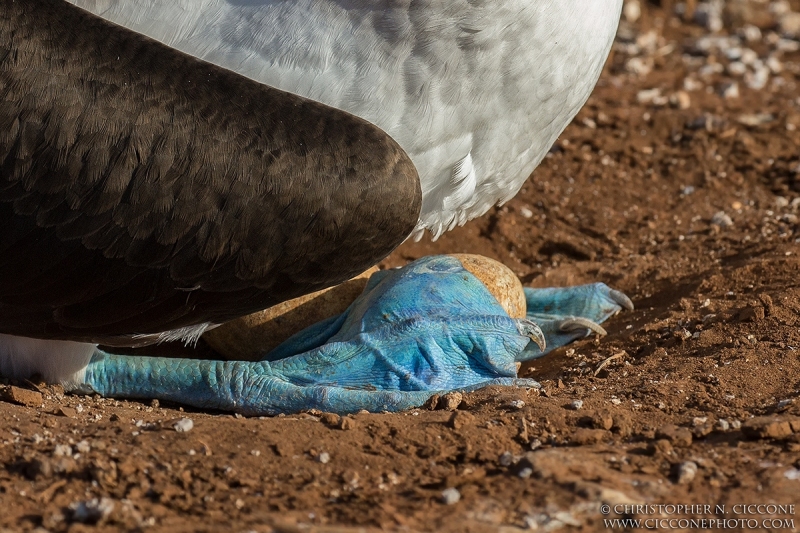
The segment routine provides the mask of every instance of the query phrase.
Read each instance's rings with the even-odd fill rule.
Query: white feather
[[[218,326],[219,325],[206,322],[199,324],[175,329],[155,334],[142,334],[132,335],[131,337],[134,342],[141,341],[145,341],[145,343],[150,344],[179,341],[183,342],[187,346],[195,346],[201,337],[205,332]]]
[[[442,199],[441,203],[445,211],[456,211],[462,206],[466,204],[473,196],[477,182],[476,174],[472,159],[471,154],[467,152],[467,155],[457,162],[453,167],[451,173],[451,178],[447,185],[448,194]]]
[[[62,384],[65,388],[70,389],[77,387],[82,384],[85,373],[85,369],[96,347],[96,344],[82,343],[69,341],[36,339],[0,334],[0,376],[16,379],[28,379],[38,373],[45,381]]]

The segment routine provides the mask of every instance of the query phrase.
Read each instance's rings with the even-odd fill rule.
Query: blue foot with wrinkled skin
[[[565,289],[525,290],[529,305],[528,321],[510,318],[482,283],[462,267],[459,261],[446,255],[423,258],[403,268],[373,274],[364,292],[342,315],[326,320],[297,334],[257,362],[230,361],[226,362],[112,355],[98,350],[86,370],[86,387],[105,396],[165,399],[202,408],[229,410],[251,415],[268,415],[312,409],[343,413],[365,409],[371,411],[398,411],[421,405],[433,394],[455,390],[468,391],[494,384],[539,387],[534,380],[517,379],[515,362],[537,357],[598,327],[597,323],[631,303],[623,295],[601,284]],[[546,339],[547,347],[543,352],[535,343]]]
[[[607,332],[598,325],[623,309],[633,310],[633,305],[630,299],[619,291],[610,288],[602,282],[563,288],[524,288],[527,306],[527,318],[535,323],[540,327],[546,338],[546,350],[542,350],[533,342],[524,349],[522,361],[544,356],[551,351],[594,333],[603,336]]]

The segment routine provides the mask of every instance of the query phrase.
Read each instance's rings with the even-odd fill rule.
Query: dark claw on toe
[[[634,305],[630,298],[626,295],[620,291],[613,289],[609,289],[609,297],[621,307],[626,310],[630,311],[634,310]]]
[[[514,321],[520,334],[530,338],[543,352],[546,348],[546,336],[538,325],[530,320],[522,319],[515,319]]]
[[[599,336],[607,336],[607,331],[594,321],[581,317],[571,317],[561,321],[558,326],[560,331],[567,332],[583,330],[587,329],[595,333]]]

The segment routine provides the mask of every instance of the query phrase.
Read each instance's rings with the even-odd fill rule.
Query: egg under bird
[[[20,379],[36,374],[75,390],[118,396],[168,399],[197,406],[264,414],[311,408],[338,411],[405,409],[446,390],[470,390],[490,383],[537,385],[517,378],[515,363],[600,329],[597,324],[631,303],[624,295],[601,284],[561,289],[525,289],[526,316],[510,316],[469,268],[469,259],[447,256],[425,257],[401,269],[376,272],[350,307],[308,327],[252,361],[201,361],[124,355],[126,347],[178,339],[191,340],[222,323],[340,283],[374,265],[406,239],[430,231],[434,237],[512,198],[589,96],[613,42],[623,0],[430,0],[426,1],[242,0],[0,0],[0,339],[0,375]]]

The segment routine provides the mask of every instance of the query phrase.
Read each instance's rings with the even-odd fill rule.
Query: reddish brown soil
[[[624,518],[619,503],[710,505],[710,510],[648,509],[637,518],[715,518],[753,520],[738,529],[764,529],[763,518],[789,520],[773,530],[796,531],[800,526],[797,508],[745,510],[735,504],[790,504],[800,501],[800,199],[800,78],[800,51],[781,54],[783,70],[759,91],[739,81],[740,97],[721,97],[727,74],[696,75],[704,65],[728,61],[722,54],[697,54],[694,47],[703,30],[654,9],[625,34],[636,37],[652,27],[664,40],[642,58],[653,63],[652,73],[638,76],[625,71],[633,55],[618,47],[593,97],[516,199],[434,242],[407,243],[384,263],[394,266],[430,253],[480,252],[511,266],[527,285],[544,286],[603,281],[627,293],[638,308],[609,320],[607,338],[582,341],[523,367],[521,374],[541,380],[543,392],[494,388],[466,395],[456,411],[422,409],[398,414],[360,414],[346,419],[320,414],[253,419],[133,402],[59,395],[57,388],[45,388],[43,406],[0,402],[0,530],[101,531],[310,531],[429,531],[608,530],[604,518]],[[667,98],[683,88],[686,76],[702,80],[705,88],[688,92],[688,107],[643,100],[641,90],[659,88]],[[81,514],[76,505],[101,497],[107,513]],[[177,433],[171,424],[185,415],[195,422],[191,432]],[[456,488],[461,501],[446,505],[441,492]],[[755,19],[767,35],[773,21],[763,13]],[[771,49],[760,40],[750,46],[765,58]],[[660,529],[695,529],[685,523],[662,524]],[[603,503],[613,506],[609,515],[600,514]]]

